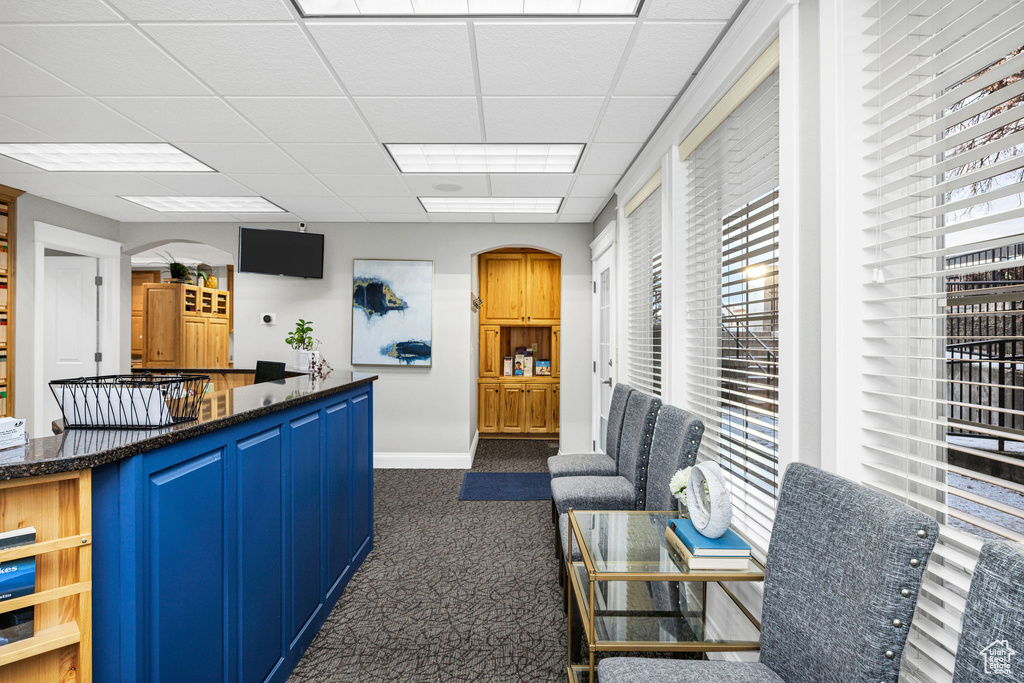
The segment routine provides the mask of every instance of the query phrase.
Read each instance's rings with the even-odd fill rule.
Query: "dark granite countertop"
[[[68,429],[63,434],[32,439],[27,445],[0,451],[0,480],[37,476],[90,468],[120,460],[274,412],[305,403],[369,383],[377,379],[377,374],[334,371],[330,376],[314,384],[308,375],[209,393],[205,397],[200,419],[172,426],[142,430],[120,429]]]
[[[134,374],[197,374],[255,374],[255,368],[240,368],[232,367],[210,368],[151,368],[133,367],[131,371]],[[306,374],[307,373],[285,369],[285,377],[292,377]]]

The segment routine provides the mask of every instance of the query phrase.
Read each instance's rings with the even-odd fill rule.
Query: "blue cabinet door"
[[[238,481],[238,530],[239,626],[240,640],[238,670],[242,681],[251,682],[266,681],[284,660],[284,539],[282,482],[283,478],[284,442],[280,427],[276,427],[238,442],[236,450]]]
[[[372,491],[372,463],[370,418],[370,397],[368,393],[351,399],[352,413],[352,451],[351,455],[352,469],[352,537],[351,558],[355,562],[358,555],[368,552],[372,533],[372,515],[366,515],[365,511],[371,509]]]
[[[320,444],[322,420],[318,411],[289,422],[289,479],[286,488],[288,499],[288,532],[286,536],[289,556],[288,569],[288,580],[290,595],[290,610],[288,636],[290,649],[294,647],[318,610],[324,593],[322,585],[322,518],[321,473],[322,461]]]
[[[221,681],[223,676],[225,647],[222,615],[224,611],[224,530],[223,519],[224,451],[218,449],[151,473],[148,479],[149,522],[146,528],[147,572],[145,589],[150,597],[146,611],[147,637],[141,643],[148,652],[148,680],[154,683],[180,681],[183,672],[191,672],[189,681]]]
[[[352,552],[351,510],[352,506],[351,469],[352,440],[351,435],[351,403],[347,400],[326,408],[325,450],[326,454],[325,502],[327,561],[325,565],[326,600],[334,599],[343,586],[343,579],[350,564]]]

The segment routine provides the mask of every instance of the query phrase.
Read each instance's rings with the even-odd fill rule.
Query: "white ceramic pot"
[[[300,372],[309,372],[313,351],[309,350],[299,350],[293,349],[293,368]]]

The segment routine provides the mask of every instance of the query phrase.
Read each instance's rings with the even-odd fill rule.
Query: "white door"
[[[607,431],[609,407],[616,374],[615,359],[615,335],[614,331],[615,315],[615,248],[613,244],[593,261],[592,277],[594,284],[593,334],[594,344],[593,360],[594,364],[593,380],[594,384],[592,394],[595,399],[593,432],[595,451],[604,451],[605,435]]]
[[[96,282],[98,263],[97,258],[73,256],[45,256],[44,261],[44,317],[44,378],[46,383],[53,380],[97,375],[98,292]],[[51,421],[61,419],[61,412],[47,385],[41,389],[49,394],[43,399],[43,414],[36,416],[35,435],[43,436],[51,433]]]

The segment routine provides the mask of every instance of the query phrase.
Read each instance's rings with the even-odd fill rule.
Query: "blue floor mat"
[[[550,479],[549,473],[543,472],[516,473],[474,472],[465,472],[459,500],[484,500],[507,501],[545,500],[551,498]]]

